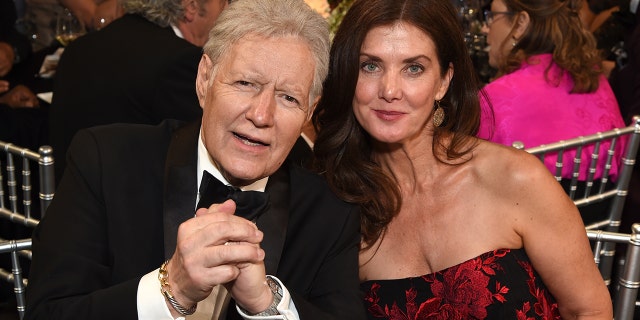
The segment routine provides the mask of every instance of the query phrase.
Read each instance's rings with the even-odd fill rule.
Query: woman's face
[[[511,50],[515,41],[510,36],[513,26],[513,21],[514,13],[509,12],[503,0],[493,0],[491,6],[492,22],[485,25],[484,32],[487,33],[487,43],[490,47],[489,56],[489,64],[494,68],[498,67],[504,58]]]
[[[434,106],[434,100],[439,100],[444,97],[454,70],[449,68],[442,79],[435,45],[430,37],[412,24],[398,23],[392,25],[376,27],[370,30],[366,36],[361,48],[359,62],[359,74],[353,102],[353,108],[355,116],[364,129],[376,140],[385,143],[404,143],[417,139],[424,139],[423,133],[427,128],[431,132],[433,126],[430,116]]]

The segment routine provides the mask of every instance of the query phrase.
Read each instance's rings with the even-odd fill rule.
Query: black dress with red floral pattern
[[[516,250],[502,249],[486,253],[457,265],[434,273],[418,277],[388,280],[374,280],[363,282],[360,287],[364,292],[369,319],[413,320],[430,319],[456,320],[461,319],[560,319],[556,301],[548,291],[540,278],[533,268],[528,257],[523,249]]]

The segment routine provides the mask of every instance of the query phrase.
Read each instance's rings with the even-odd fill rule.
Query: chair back
[[[622,266],[622,270],[618,279],[617,285],[613,290],[614,319],[619,320],[633,320],[640,283],[640,224],[636,223],[632,225],[631,234],[613,232],[609,232],[601,230],[587,230],[587,235],[590,240],[595,241],[597,245],[594,249],[594,258],[595,262],[599,267],[602,262],[601,258],[604,251],[603,243],[620,244],[627,244],[627,249]]]
[[[4,153],[6,157],[3,169],[0,173],[0,217],[8,219],[10,221],[23,224],[34,228],[38,221],[32,215],[33,200],[32,187],[32,172],[31,168],[35,166],[38,168],[39,180],[39,189],[38,196],[40,203],[39,218],[43,217],[47,207],[53,198],[55,189],[54,162],[52,154],[52,148],[49,146],[41,146],[37,152],[2,141],[0,141],[0,154]],[[16,164],[21,165],[20,175],[17,174]],[[21,197],[22,207],[18,204]],[[3,164],[2,158],[0,158],[0,165]],[[18,192],[18,185],[22,189]],[[19,175],[21,179],[17,178]]]
[[[634,116],[631,124],[625,127],[560,141],[530,148],[526,148],[522,143],[517,141],[512,144],[513,147],[524,150],[539,157],[543,162],[552,156],[555,161],[555,172],[551,172],[560,183],[562,179],[563,167],[572,166],[572,175],[568,192],[569,196],[581,211],[587,207],[609,200],[610,204],[600,216],[605,218],[585,226],[587,230],[603,230],[609,232],[618,232],[621,222],[622,213],[640,142],[640,116]],[[605,280],[609,286],[615,251],[615,243],[606,242],[603,247],[603,255],[598,266]],[[584,186],[584,192],[577,192],[582,159],[589,159],[587,179],[581,182]],[[610,170],[616,158],[621,158],[617,179],[615,182],[610,181]],[[606,165],[600,165],[601,145],[609,145],[606,154]],[[567,163],[565,155],[569,151],[575,152],[575,156]],[[620,143],[624,144],[624,148],[616,147]]]
[[[27,279],[23,277],[23,273],[20,260],[20,255],[29,259],[31,259],[31,241],[30,237],[25,239],[15,240],[0,240],[0,254],[9,253],[11,261],[11,273],[1,268],[0,269],[0,277],[6,281],[13,284],[14,290],[16,297],[16,305],[19,318],[23,320],[26,304],[25,293],[25,289],[27,285]]]
[[[0,268],[0,279],[13,284],[16,297],[16,304],[19,317],[23,319],[25,308],[25,288],[28,282],[21,268],[21,259],[31,260],[31,230],[36,227],[54,196],[55,184],[54,163],[51,146],[41,146],[37,152],[2,141],[0,141],[0,219],[6,220],[9,224],[0,224],[5,226],[0,234],[0,254],[9,253],[10,257],[11,271]],[[37,167],[37,190],[33,190],[34,185],[32,177],[34,167]],[[35,192],[37,192],[39,202],[34,205]],[[38,207],[40,212],[33,212],[34,207]]]

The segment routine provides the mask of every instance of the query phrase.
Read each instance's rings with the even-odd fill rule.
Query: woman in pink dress
[[[484,99],[480,99],[483,112],[479,137],[509,146],[516,141],[522,141],[526,148],[604,131],[625,125],[615,97],[602,71],[600,53],[596,48],[595,39],[582,25],[578,16],[580,1],[538,0],[492,0],[491,11],[485,12],[487,39],[489,46],[489,64],[498,70],[497,77],[483,88],[489,97],[489,103]],[[579,179],[584,180],[589,161],[585,159]],[[616,162],[611,172],[615,175],[618,169]],[[554,171],[554,163],[548,162],[549,169]],[[570,178],[568,166],[563,176]],[[603,154],[607,148],[601,148]]]
[[[616,98],[602,70],[602,58],[592,34],[583,27],[578,14],[582,2],[578,0],[492,0],[490,11],[485,12],[485,30],[489,47],[489,64],[498,70],[496,78],[484,87],[488,100],[481,97],[482,118],[478,137],[509,146],[519,140],[527,148],[605,131],[625,126]],[[599,168],[597,172],[602,172],[607,159],[606,154],[609,143],[600,146]],[[616,180],[621,159],[618,155],[613,161],[610,172],[612,181]],[[578,180],[586,180],[590,158],[582,161]],[[582,215],[587,225],[603,218],[583,210]],[[555,172],[555,159],[548,157],[544,163],[551,172]],[[563,178],[571,178],[571,164],[563,168]],[[575,152],[565,152],[565,163],[572,163]],[[585,148],[584,158],[594,149],[590,146]],[[624,143],[620,143],[615,147],[623,149]]]

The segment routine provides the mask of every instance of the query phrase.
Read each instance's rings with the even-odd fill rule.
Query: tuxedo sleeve
[[[162,258],[161,249],[153,256],[145,244],[159,241],[150,229],[156,228],[162,230],[147,216],[136,217],[138,212],[144,212],[136,202],[136,198],[146,198],[143,190],[126,190],[128,186],[122,183],[119,188],[108,187],[105,180],[124,179],[130,174],[122,169],[119,174],[105,174],[103,166],[114,161],[109,155],[114,158],[120,153],[105,147],[106,143],[98,143],[91,131],[83,130],[76,135],[68,152],[66,171],[57,188],[56,194],[45,215],[33,233],[33,258],[29,275],[26,315],[27,319],[137,319],[136,297],[139,280],[145,273],[158,266]],[[148,187],[152,189],[156,181],[147,181]],[[137,233],[127,229],[133,226],[139,228]],[[146,210],[153,211],[158,209],[151,204]],[[125,139],[119,136],[111,137],[117,139]],[[126,207],[133,207],[128,213]],[[115,211],[123,217],[115,216]]]

